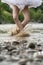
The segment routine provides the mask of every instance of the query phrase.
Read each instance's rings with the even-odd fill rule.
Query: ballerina
[[[13,29],[12,34],[17,34],[27,25],[30,20],[29,8],[34,7],[34,8],[38,7],[42,4],[42,0],[1,0],[2,2],[7,4],[10,5],[11,9],[12,7],[13,14],[13,18],[15,22],[17,25],[16,30],[14,30]],[[22,11],[24,16],[24,19],[21,23],[18,18],[18,17],[19,11]]]

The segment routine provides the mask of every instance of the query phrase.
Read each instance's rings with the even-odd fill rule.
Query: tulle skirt
[[[13,8],[13,5],[15,5],[21,10],[23,10],[25,6],[28,6],[29,8],[34,7],[34,8],[38,7],[42,4],[42,0],[1,0],[2,2],[7,4],[11,6],[9,7]]]

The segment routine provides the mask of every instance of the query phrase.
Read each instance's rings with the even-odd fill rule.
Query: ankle
[[[25,26],[22,22],[23,29]]]
[[[17,26],[17,30],[21,31],[24,27],[23,27],[22,23],[21,26]]]
[[[23,28],[30,22],[25,22],[27,23],[22,23]]]

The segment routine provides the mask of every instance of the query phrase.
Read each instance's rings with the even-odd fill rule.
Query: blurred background
[[[9,6],[9,5],[2,3],[1,0],[0,1],[0,24],[1,24],[14,23],[14,21],[12,15],[12,10]],[[31,8],[29,9],[30,13],[30,21],[33,22],[43,23],[43,2],[42,5],[39,7],[35,8]],[[19,20],[22,21],[23,21],[24,17],[23,18],[23,13],[21,11],[19,14]]]

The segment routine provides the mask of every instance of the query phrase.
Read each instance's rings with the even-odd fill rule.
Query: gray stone
[[[17,41],[13,41],[12,44],[12,45],[16,45],[21,44]]]
[[[4,61],[6,58],[4,56],[0,55],[0,62]]]
[[[35,49],[35,44],[34,43],[30,43],[29,46],[30,47],[28,48]]]
[[[26,65],[27,61],[26,59],[21,59],[19,62],[20,65]]]

